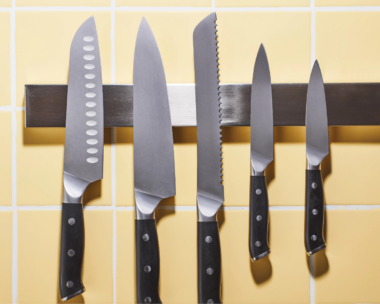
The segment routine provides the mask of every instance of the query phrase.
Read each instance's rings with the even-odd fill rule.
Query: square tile
[[[182,6],[191,7],[211,7],[211,0],[116,0],[116,6],[151,6],[155,7],[160,6],[174,6],[178,7]]]
[[[222,254],[222,297],[223,303],[303,303],[309,303],[310,296],[309,292],[310,282],[310,275],[308,265],[308,259],[305,252],[303,236],[304,230],[304,211],[270,211],[270,227],[269,244],[271,251],[269,256],[252,263],[250,259],[248,241],[249,214],[248,210],[219,211],[218,220],[220,227]]]
[[[11,76],[10,49],[10,41],[11,37],[10,20],[10,13],[6,12],[0,12],[0,38],[2,43],[0,45],[0,67],[1,65],[0,74],[0,106],[7,105],[11,105]],[[4,3],[0,1],[0,6],[7,6],[5,0]]]
[[[216,7],[309,7],[310,5],[310,1],[308,0],[215,0]]]
[[[62,201],[63,185],[63,172],[64,154],[65,132],[65,128],[25,128],[24,121],[24,112],[17,112],[17,136],[16,140],[17,144],[17,206],[33,205],[37,206],[46,205],[61,205]],[[104,159],[103,180],[92,183],[86,190],[84,196],[84,202],[86,206],[97,205],[109,206],[112,205],[111,183],[111,150],[110,146],[111,134],[111,129],[105,129],[104,140],[105,144],[104,149]]]
[[[315,5],[318,6],[376,6],[380,5],[380,1],[378,0],[315,0]]]
[[[12,7],[12,0],[0,0],[0,7]]]
[[[49,0],[16,0],[16,5],[17,7],[26,6],[111,6],[111,0],[53,0],[55,1]]]
[[[1,268],[0,277],[0,303],[7,304],[12,302],[12,239],[13,235],[12,228],[12,223],[13,211],[0,211],[0,228],[1,232],[0,237],[0,241],[1,245],[0,250],[0,270]]]
[[[100,45],[103,83],[110,83],[111,77],[111,40],[110,36],[111,26],[111,12],[96,12],[48,11],[41,12],[35,11],[18,11],[16,14],[16,56],[17,68],[16,72],[17,76],[17,106],[23,106],[25,102],[24,99],[24,88],[25,84],[67,84],[68,80],[69,59],[71,42],[77,30],[82,23],[91,16],[95,16]]]
[[[197,217],[195,211],[185,211],[163,210],[156,210],[156,216],[160,253],[160,285],[159,289],[161,300],[165,303],[197,303],[197,238]],[[117,259],[116,290],[116,303],[136,303],[135,290],[136,286],[135,277],[135,228],[134,211],[117,211]],[[179,269],[186,274],[179,279],[178,273]],[[172,245],[174,240],[175,246]]]
[[[378,55],[380,51],[380,46],[375,38],[380,30],[380,12],[317,12],[315,29],[316,33],[316,57],[319,61],[325,82],[380,82],[380,76],[377,71],[380,69],[380,59]]]
[[[12,123],[12,112],[1,111],[0,114],[0,121],[1,137],[0,148],[1,152],[0,165],[1,169],[0,174],[0,189],[2,196],[0,202],[0,206],[12,206],[12,131],[11,127]]]
[[[18,211],[18,303],[61,303],[58,286],[59,282],[59,263],[60,241],[61,212],[56,210],[40,211],[24,211]],[[112,258],[113,234],[112,211],[92,211],[85,210],[84,214],[85,230],[85,251],[83,273],[83,282],[86,289],[85,293],[67,302],[69,303],[113,303],[113,265]],[[42,287],[45,292],[40,292]]]
[[[146,18],[151,27],[157,41],[165,70],[167,83],[194,83],[193,44],[193,30],[200,21],[210,13],[209,11],[202,12],[116,12],[116,24],[115,28],[116,34],[116,45],[115,49],[116,65],[116,83],[133,83],[133,62],[136,39],[139,25],[143,16]]]
[[[379,242],[373,241],[380,238],[380,209],[372,210],[328,210],[326,217],[327,232],[326,236],[327,248],[315,256],[315,303],[380,303],[380,291],[378,287],[378,276],[380,269],[380,265],[378,262],[378,253],[380,249]]]
[[[308,82],[310,74],[311,34],[310,24],[311,20],[310,12],[218,12],[217,17],[217,28],[219,37],[220,79],[222,83],[251,83],[254,65],[259,47],[262,42],[265,46],[268,57],[271,70],[271,78],[273,83],[290,82]]]

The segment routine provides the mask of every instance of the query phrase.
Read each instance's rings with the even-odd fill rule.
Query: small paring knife
[[[175,195],[175,179],[173,137],[165,73],[158,46],[148,22],[143,17],[138,31],[135,49],[133,77],[134,84],[133,89],[134,148],[134,184],[136,211],[135,229],[136,251],[136,261],[137,303],[162,303],[159,294],[159,252],[158,239],[154,214],[157,205],[164,199]]]
[[[323,231],[324,223],[324,197],[323,186],[320,168],[321,162],[329,153],[329,143],[328,122],[326,100],[323,79],[318,61],[316,61],[313,67],[308,87],[306,109],[306,145],[307,159],[306,182],[305,222],[305,246],[308,255],[312,255],[326,247]]]
[[[265,49],[263,44],[261,44],[257,56],[254,70],[251,93],[251,171],[250,194],[250,214],[249,237],[249,248],[252,261],[256,261],[268,255],[270,251],[268,244],[268,217],[269,209],[267,188],[265,174],[265,169],[274,160],[273,143],[273,118],[272,95],[271,81],[269,65]]]
[[[64,187],[62,212],[60,266],[59,287],[61,299],[65,301],[83,293],[85,289],[81,280],[84,248],[84,229],[82,197],[88,185],[103,178],[103,157],[104,127],[102,79],[99,45],[94,17],[91,17],[80,26],[75,35],[71,44],[67,104],[63,183]]]

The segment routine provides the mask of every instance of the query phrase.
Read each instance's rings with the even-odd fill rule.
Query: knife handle
[[[221,254],[219,234],[218,225],[216,221],[214,222],[198,222],[198,303],[221,303],[221,297],[220,299],[221,291]]]
[[[63,203],[62,206],[61,241],[60,262],[60,267],[59,286],[61,298],[64,302],[65,301],[83,293],[85,289],[82,282],[82,271],[84,248],[84,228],[83,209],[82,204],[67,203]]]
[[[312,255],[326,247],[323,233],[324,217],[324,195],[321,174],[320,170],[306,170],[306,195],[305,218],[305,244],[306,250],[308,255]]]
[[[147,220],[135,220],[136,256],[137,303],[162,303],[159,296],[159,249],[157,232],[155,219],[149,219]]]
[[[250,191],[250,217],[249,240],[249,245],[250,253],[252,261],[256,261],[264,257],[270,253],[270,250],[268,244],[268,214],[269,210],[267,188],[265,176],[251,176]]]

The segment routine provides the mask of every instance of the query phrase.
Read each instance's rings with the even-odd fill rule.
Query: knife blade
[[[267,187],[265,176],[265,169],[273,160],[273,117],[272,96],[271,79],[268,58],[263,44],[261,44],[256,59],[251,90],[251,171],[250,194],[250,213],[249,246],[252,261],[256,261],[264,257],[270,253],[270,249],[268,245],[268,215],[269,211]]]
[[[323,231],[324,221],[324,196],[320,165],[322,161],[329,153],[329,143],[328,122],[326,100],[323,79],[318,61],[316,61],[313,67],[308,87],[306,109],[306,145],[307,159],[306,182],[305,230],[305,246],[308,255],[312,255],[326,247]]]
[[[160,52],[152,31],[147,21],[143,17],[138,31],[135,48],[133,78],[134,83],[133,94],[134,140],[134,182],[136,213],[136,219],[135,223],[136,229],[136,267],[137,289],[137,303],[161,303],[158,291],[159,277],[159,256],[158,239],[154,215],[155,209],[161,200],[175,195],[175,179],[173,137],[169,105],[165,74]]]
[[[224,187],[222,183],[221,132],[221,113],[219,91],[219,78],[216,24],[216,13],[211,13],[196,26],[193,34],[196,101],[197,133],[197,192],[198,226],[198,303],[221,303],[220,295],[221,273],[221,258],[219,232],[216,213],[224,202]]]
[[[69,74],[67,104],[63,181],[64,185],[62,211],[61,237],[60,270],[59,284],[61,299],[65,301],[83,293],[85,289],[81,278],[84,248],[84,229],[82,197],[87,186],[91,183],[103,178],[103,145],[104,139],[102,78],[99,46],[95,21],[94,17],[90,17],[80,26],[73,39],[70,50]]]

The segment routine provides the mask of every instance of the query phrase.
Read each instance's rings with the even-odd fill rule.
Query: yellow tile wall
[[[254,62],[260,43],[264,43],[269,57],[272,81],[277,83],[308,82],[312,60],[319,59],[325,82],[380,82],[380,45],[377,38],[380,28],[380,0],[77,0],[0,0],[0,152],[0,190],[2,194],[0,205],[0,303],[61,303],[58,291],[58,284],[63,158],[65,132],[63,128],[39,129],[25,129],[25,84],[67,84],[69,49],[72,38],[79,25],[91,15],[95,16],[99,36],[104,83],[132,83],[135,40],[140,20],[144,15],[152,28],[160,48],[168,83],[181,84],[194,83],[192,34],[195,26],[213,10],[217,11],[221,83],[251,83]],[[245,127],[222,129],[224,163],[225,209],[218,213],[222,251],[222,301],[227,303],[380,303],[378,248],[377,243],[380,219],[380,200],[378,190],[380,127],[330,127],[331,152],[322,165],[327,209],[326,224],[327,249],[310,259],[306,256],[303,242],[306,150],[305,152],[305,127],[279,127],[274,130],[275,160],[267,170],[270,210],[270,257],[251,264],[248,250],[249,158],[250,129]],[[89,187],[85,195],[85,212],[86,246],[83,279],[87,292],[68,303],[135,303],[134,195],[133,190],[133,128],[118,128],[105,131],[104,179]],[[156,214],[161,256],[160,295],[164,303],[197,303],[196,198],[196,128],[175,128],[173,132],[177,191],[176,197],[162,202]]]

